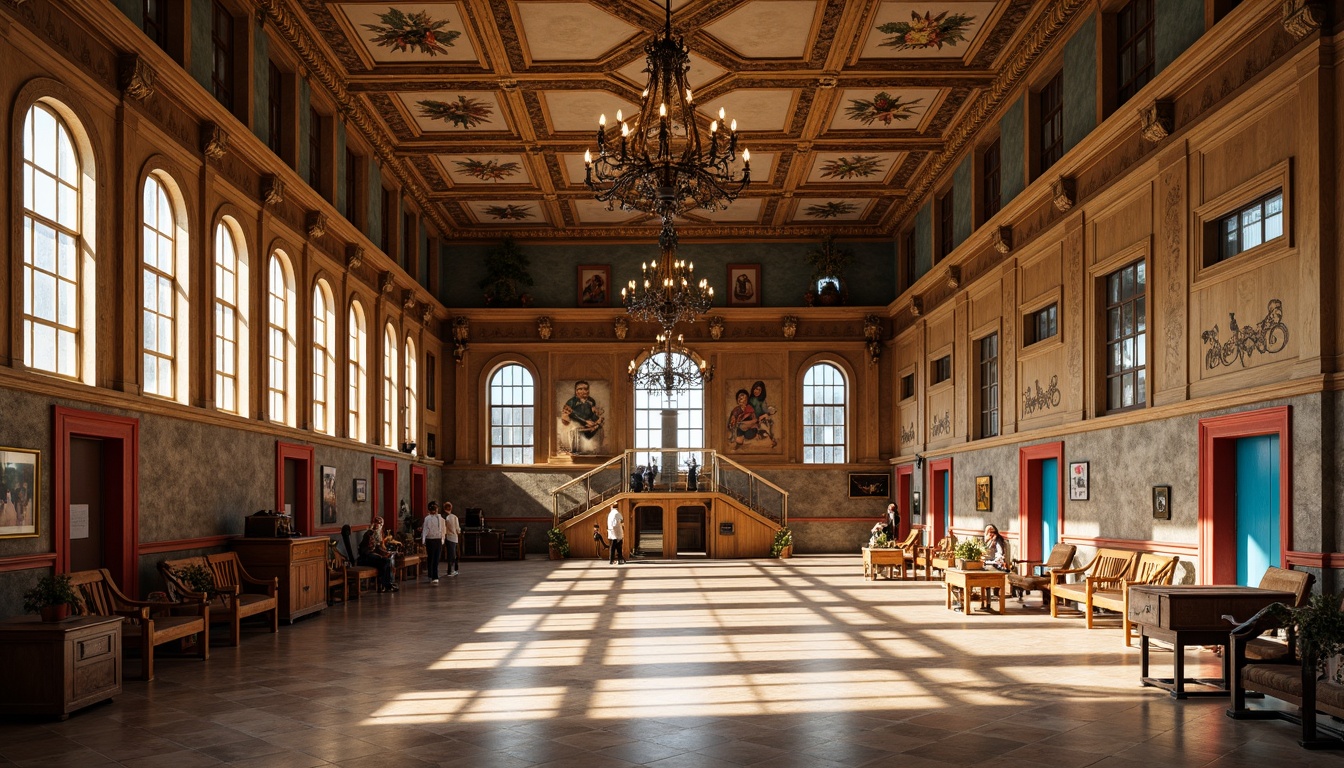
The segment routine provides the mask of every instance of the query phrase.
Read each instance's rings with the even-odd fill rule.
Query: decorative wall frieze
[[[380,274],[379,287],[381,293],[390,295],[394,289],[395,283],[394,274],[390,271],[385,271]]]
[[[309,237],[315,239],[323,237],[327,229],[328,223],[328,218],[325,213],[317,211],[308,211],[306,219],[306,230]]]
[[[950,412],[945,410],[944,414],[932,418],[930,424],[930,436],[935,438],[951,434],[952,428],[952,424],[950,416]]]
[[[614,321],[613,328],[614,334],[618,340],[625,340],[629,331],[629,319],[623,316],[618,318]]]
[[[117,78],[117,85],[127,97],[139,101],[143,101],[155,93],[155,73],[145,60],[137,54],[131,53],[119,56],[117,60],[118,73]]]
[[[228,153],[228,135],[220,125],[208,121],[201,124],[201,149],[206,158],[218,160]]]
[[[553,327],[550,317],[546,316],[542,316],[537,319],[536,323],[538,336],[543,340],[550,340],[553,332]]]
[[[1300,40],[1320,29],[1325,17],[1325,3],[1308,0],[1283,0],[1280,7],[1282,27],[1296,40]]]
[[[725,328],[725,320],[720,316],[714,316],[709,318],[708,325],[711,339],[717,341],[723,337]]]
[[[900,441],[901,445],[914,444],[916,436],[914,423],[912,422],[908,425],[902,425],[900,429]]]
[[[1056,209],[1061,212],[1066,212],[1072,208],[1077,201],[1076,182],[1074,178],[1066,176],[1060,176],[1051,184],[1051,198]]]
[[[1210,370],[1223,366],[1229,366],[1238,361],[1244,368],[1247,364],[1247,359],[1256,353],[1268,355],[1282,351],[1286,346],[1290,331],[1283,321],[1282,301],[1276,298],[1269,301],[1266,315],[1258,324],[1251,326],[1239,326],[1233,313],[1229,313],[1229,330],[1232,337],[1224,343],[1219,341],[1219,327],[1216,323],[1211,330],[1202,331],[1202,340],[1210,346],[1206,353],[1205,367]]]
[[[356,270],[363,264],[364,250],[362,246],[350,244],[346,248],[346,270],[352,272]]]
[[[1022,415],[1027,416],[1039,410],[1046,410],[1058,406],[1061,401],[1061,392],[1058,386],[1058,375],[1052,375],[1049,384],[1044,390],[1040,386],[1039,379],[1034,380],[1034,393],[1032,387],[1027,387],[1023,392]]]
[[[274,175],[266,175],[262,177],[260,199],[265,206],[273,206],[278,205],[283,202],[285,192],[284,183],[281,179]]]
[[[1139,110],[1141,125],[1141,135],[1150,142],[1157,143],[1169,136],[1174,129],[1175,111],[1174,102],[1167,100],[1157,99]]]
[[[998,226],[993,234],[993,246],[996,251],[1001,254],[1006,254],[1010,253],[1013,247],[1013,230],[1011,226]]]
[[[798,320],[796,316],[787,315],[782,318],[782,330],[784,338],[790,340],[795,338],[797,331]]]

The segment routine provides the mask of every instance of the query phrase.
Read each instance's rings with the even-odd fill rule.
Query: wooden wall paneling
[[[971,346],[968,342],[969,332],[969,304],[966,292],[961,290],[954,298],[954,342],[952,355],[953,381],[954,385],[951,435],[956,442],[967,442],[971,436],[967,415],[971,409],[969,401],[969,383],[973,380],[972,359],[969,353]]]
[[[1057,332],[1054,337],[1022,345],[1017,357],[1018,390],[1011,393],[1019,429],[1024,425],[1037,426],[1062,423],[1068,405],[1064,395],[1069,377],[1065,367],[1065,345],[1076,343],[1076,330],[1069,325],[1063,282],[1063,256],[1064,244],[1063,240],[1044,243],[1039,251],[1019,261],[1018,304],[1011,321],[1019,333],[1025,333],[1027,316],[1053,304],[1057,307]]]
[[[1000,430],[1001,435],[1006,404],[1004,380],[1006,370],[1005,359],[1003,304],[1003,280],[995,273],[977,283],[967,295],[968,330],[963,334],[966,360],[964,392],[958,401],[966,411],[964,433],[969,441],[981,438],[980,414],[984,404],[979,401],[982,383],[980,372],[980,342],[989,335],[998,334],[998,402]]]
[[[1190,395],[1189,355],[1193,342],[1188,328],[1191,308],[1188,295],[1189,277],[1193,268],[1189,231],[1191,218],[1188,212],[1193,197],[1189,186],[1190,164],[1181,144],[1163,153],[1158,158],[1159,169],[1153,199],[1155,209],[1155,246],[1149,260],[1148,288],[1150,321],[1149,334],[1149,384],[1151,405],[1158,406],[1185,401]]]
[[[1012,434],[1018,430],[1017,385],[1018,354],[1021,325],[1020,315],[1017,310],[1018,304],[1020,273],[1018,263],[1016,259],[1006,262],[1001,272],[1000,283],[1002,289],[1001,318],[1000,373],[1001,377],[1000,390],[1000,423],[1002,436]]]
[[[1082,394],[1087,381],[1084,368],[1084,351],[1093,352],[1089,331],[1092,325],[1084,315],[1083,299],[1086,274],[1084,267],[1084,216],[1074,216],[1067,223],[1064,237],[1063,302],[1059,315],[1059,327],[1064,339],[1064,366],[1067,376],[1061,376],[1061,418],[1081,420],[1085,417]]]
[[[94,341],[98,350],[111,350],[112,354],[96,355],[98,369],[97,382],[121,391],[136,394],[143,394],[143,368],[139,353],[143,339],[141,303],[143,271],[140,267],[142,251],[143,194],[135,187],[140,164],[136,159],[136,135],[141,120],[122,100],[116,109],[115,136],[107,138],[115,143],[116,166],[97,169],[102,195],[117,190],[124,203],[120,206],[97,205],[100,220],[110,213],[116,217],[107,237],[94,237],[93,248],[96,255],[98,306],[109,307],[104,315],[108,322],[99,323]],[[100,245],[113,243],[122,258],[99,258]]]
[[[1284,351],[1296,357],[1292,377],[1317,375],[1324,370],[1321,357],[1328,350],[1322,329],[1332,327],[1325,322],[1326,306],[1332,303],[1325,272],[1326,254],[1333,254],[1329,261],[1336,270],[1338,260],[1334,227],[1326,223],[1334,221],[1325,212],[1337,190],[1333,177],[1336,159],[1326,138],[1337,112],[1329,90],[1334,58],[1304,57],[1298,60],[1295,105],[1298,113],[1293,123],[1294,155],[1293,189],[1291,195],[1299,204],[1294,206],[1292,233],[1298,256],[1296,273],[1300,305],[1299,331],[1290,342],[1296,349]]]

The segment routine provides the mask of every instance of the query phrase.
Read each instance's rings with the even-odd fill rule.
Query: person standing
[[[452,512],[453,506],[450,502],[443,502],[443,512],[445,529],[445,553],[444,557],[449,577],[454,577],[458,575],[459,559],[458,551],[459,537],[461,533],[461,528],[459,520]]]
[[[607,549],[607,545],[601,534],[600,525],[597,523],[593,523],[593,536],[597,549],[597,555],[599,559],[603,553],[603,551]]]
[[[884,519],[885,531],[889,541],[896,541],[899,533],[899,511],[896,503],[889,503]]]
[[[625,564],[625,559],[623,555],[623,517],[618,506],[612,505],[607,519],[608,537],[610,543],[609,564]]]
[[[438,514],[438,504],[432,500],[428,506],[428,513],[422,523],[422,542],[426,548],[428,563],[428,574],[431,584],[437,585],[439,581],[439,566],[445,539],[445,526],[443,518]]]

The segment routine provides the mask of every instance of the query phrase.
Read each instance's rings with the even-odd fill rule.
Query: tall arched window
[[[367,327],[361,304],[357,301],[352,301],[348,321],[347,355],[348,359],[348,437],[361,442],[367,441],[367,400],[368,352]]]
[[[635,388],[635,432],[636,464],[647,465],[652,461],[666,463],[662,453],[649,450],[664,446],[662,412],[669,409],[677,411],[676,434],[676,446],[684,450],[705,448],[703,379],[697,386],[675,392],[669,400],[661,387]],[[672,353],[671,365],[685,371],[694,371],[698,368],[691,358],[679,353]],[[662,363],[663,355],[643,360],[640,370]],[[678,455],[678,465],[690,458],[689,452]]]
[[[268,419],[291,426],[296,424],[296,405],[294,396],[296,343],[294,333],[296,311],[293,274],[288,258],[282,251],[276,250],[270,257],[268,269],[267,361]]]
[[[390,448],[397,448],[396,437],[396,412],[398,403],[397,378],[397,334],[390,324],[385,328],[383,353],[382,424],[381,444]]]
[[[490,379],[489,388],[490,418],[490,464],[530,464],[534,462],[535,393],[533,376],[526,367],[516,364],[509,364],[498,369]]]
[[[808,368],[803,381],[803,463],[845,463],[847,387],[843,372],[836,366],[829,363],[818,363]]]
[[[218,409],[242,415],[248,412],[249,387],[243,385],[248,376],[249,342],[247,309],[249,305],[248,288],[248,261],[238,225],[232,218],[224,217],[216,227],[214,242],[214,398]]]
[[[93,346],[82,342],[94,338],[92,235],[92,163],[77,146],[69,125],[53,104],[37,102],[28,109],[23,130],[23,256],[22,309],[24,365],[93,384]]]
[[[170,177],[157,172],[146,178],[142,199],[142,263],[143,267],[142,308],[142,386],[145,393],[187,402],[187,366],[176,362],[189,360],[188,335],[183,332],[188,310],[187,291],[182,277],[188,274],[186,229],[170,193],[177,197]]]
[[[418,417],[418,365],[416,347],[412,339],[408,336],[405,341],[404,352],[405,423],[404,430],[404,442],[417,441]]]
[[[335,318],[331,291],[325,280],[319,279],[314,289],[312,310],[313,320],[313,383],[312,406],[313,427],[318,431],[331,435],[335,435],[335,420],[333,412],[333,405],[335,398],[335,347],[336,341]]]

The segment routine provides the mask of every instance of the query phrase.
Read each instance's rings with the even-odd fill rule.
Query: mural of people
[[[744,380],[735,391],[734,404],[728,419],[729,445],[730,449],[756,452],[768,452],[778,447],[779,442],[774,417],[779,409],[767,401],[768,385],[764,380],[756,380],[748,386]]]
[[[740,448],[749,441],[754,441],[757,437],[759,431],[756,413],[749,402],[749,393],[744,389],[739,389],[736,394],[736,405],[730,414],[728,425],[730,440],[734,448]]]
[[[603,426],[605,419],[605,410],[592,395],[590,382],[582,379],[574,383],[573,396],[568,398],[560,408],[560,424],[558,450],[562,453],[578,455],[592,455],[601,453],[603,445]]]
[[[757,380],[752,386],[748,400],[756,414],[759,436],[770,439],[772,449],[779,444],[774,436],[774,424],[773,415],[777,412],[777,408],[766,404],[766,388],[763,381]]]

